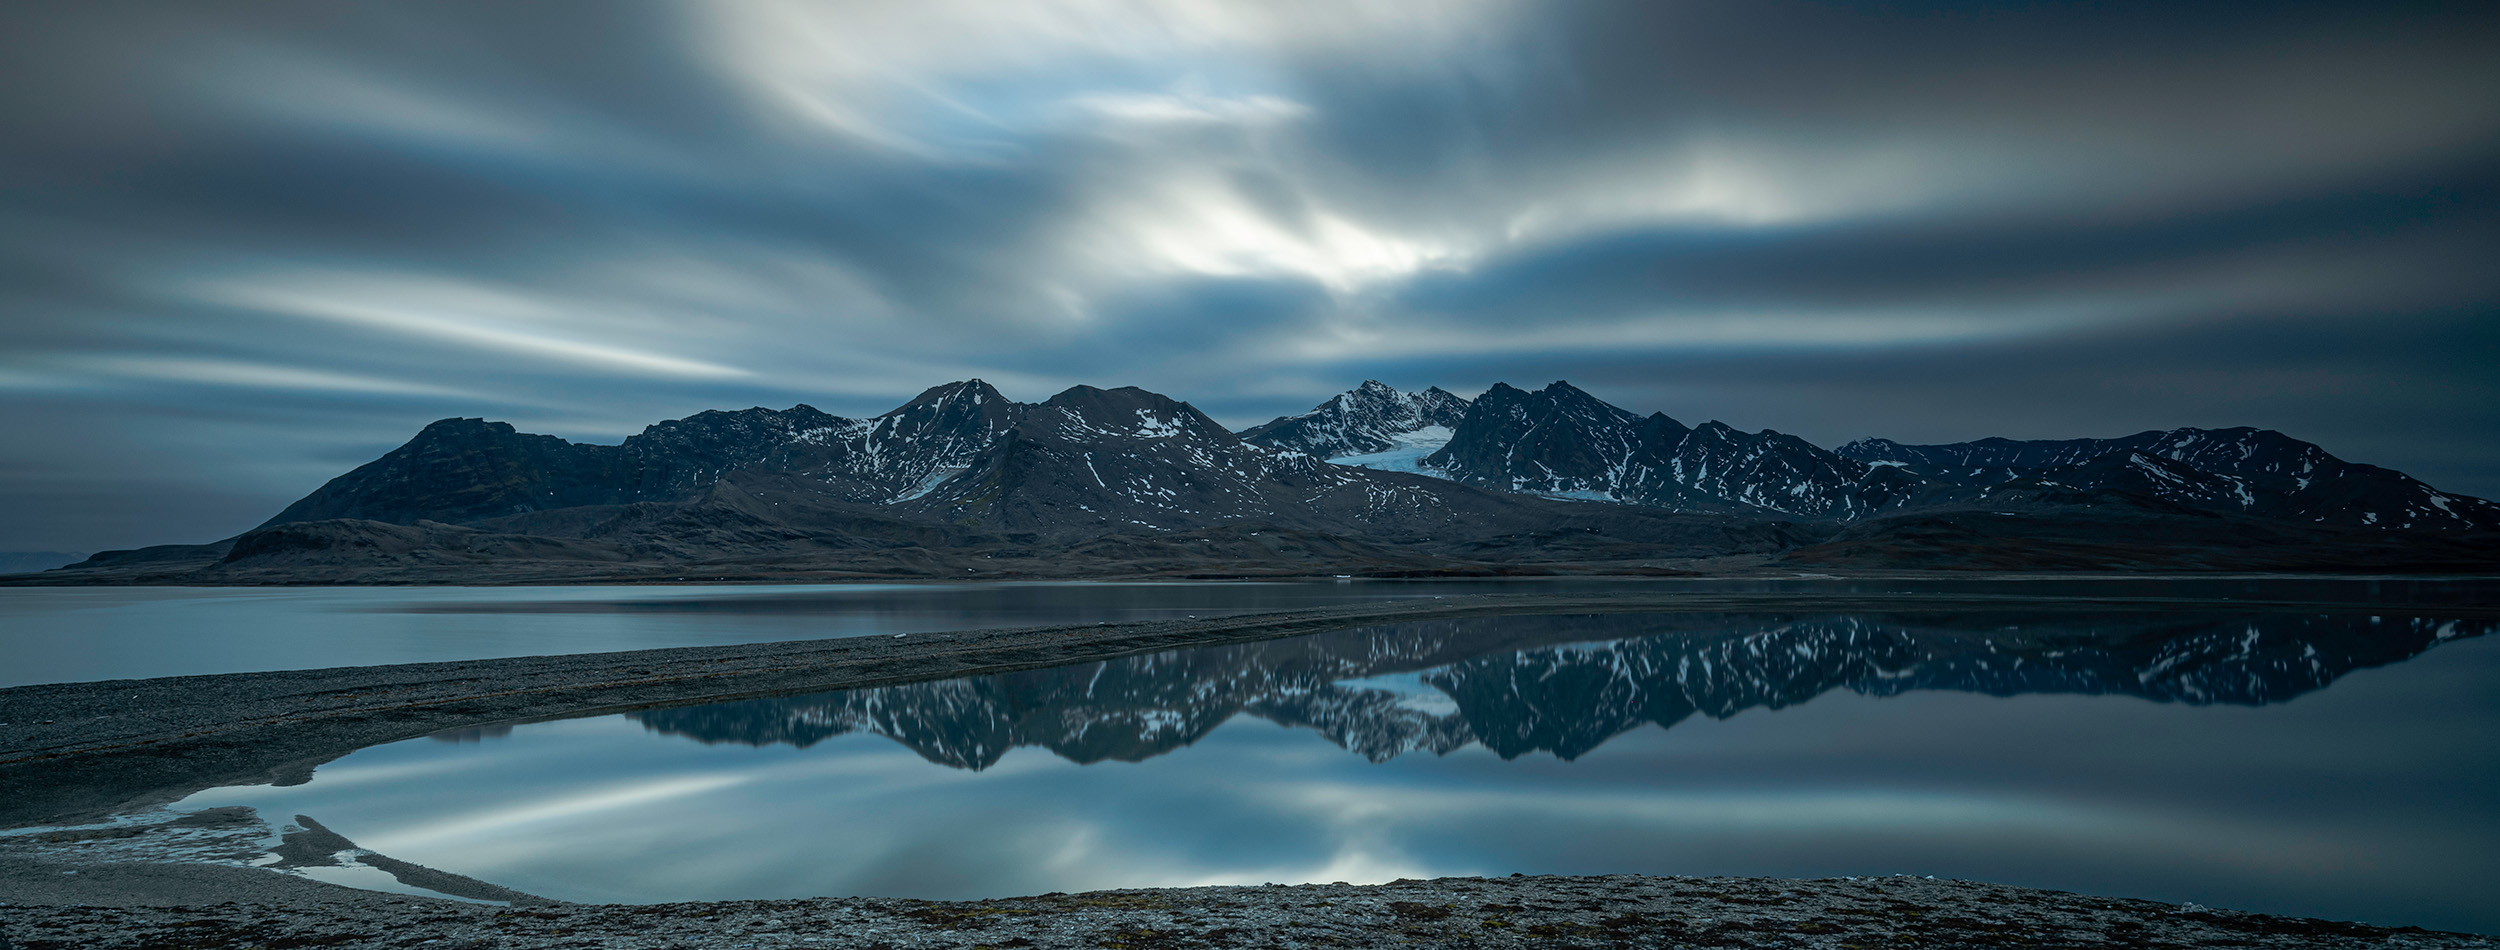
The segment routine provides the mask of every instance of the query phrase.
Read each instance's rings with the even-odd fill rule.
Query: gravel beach
[[[293,894],[190,905],[111,903],[91,897],[57,904],[14,884],[15,905],[0,911],[0,925],[21,950],[249,947],[427,948],[469,950],[543,948],[878,948],[1529,947],[1863,948],[1868,947],[2150,948],[2491,947],[2500,941],[2478,936],[2283,917],[1966,882],[1903,877],[1796,880],[1625,876],[1454,878],[1360,886],[1342,884],[1103,891],[966,902],[853,898],[642,905],[484,906],[310,885]],[[79,875],[104,878],[90,895],[108,892],[123,871],[88,868]]]

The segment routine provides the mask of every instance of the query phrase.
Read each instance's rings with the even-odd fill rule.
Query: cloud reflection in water
[[[2500,653],[2482,625],[2397,618],[2235,615],[2058,621],[2052,617],[1526,618],[1404,625],[1002,676],[521,726],[482,744],[402,743],[357,752],[296,789],[217,789],[184,807],[236,803],[313,816],[369,848],[529,891],[576,900],[667,900],[836,894],[973,897],[1127,886],[1345,880],[1521,872],[1823,875],[1924,873],[2296,913],[2487,930],[2499,924],[2472,883],[2500,870],[2500,806],[2474,791],[2500,775]],[[1433,685],[1456,711],[1420,710],[1381,679]],[[442,768],[440,781],[329,782],[332,772],[406,775]]]

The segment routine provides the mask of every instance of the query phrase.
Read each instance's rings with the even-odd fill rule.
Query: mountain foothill
[[[1827,450],[1794,435],[1627,412],[1562,381],[1532,391],[1498,383],[1472,400],[1435,387],[1411,393],[1371,380],[1308,411],[1234,432],[1187,403],[1137,388],[1074,387],[1038,403],[1016,403],[978,379],[938,386],[874,418],[840,418],[809,406],[708,412],[656,424],[616,445],[578,443],[476,418],[441,419],[382,457],[333,479],[257,527],[224,541],[109,552],[20,581],[43,583],[425,583],[1119,577],[1460,576],[1810,572],[1830,570],[2450,572],[2500,566],[2500,504],[2437,490],[2400,472],[2348,461],[2272,429],[2187,427],[2106,439],[2008,440],[1917,445],[1870,437]]]

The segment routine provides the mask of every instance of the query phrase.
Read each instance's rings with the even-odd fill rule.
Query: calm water
[[[1687,590],[1891,590],[1904,582],[1804,577],[1782,580],[1636,580],[1374,581],[1267,583],[1091,583],[483,588],[0,588],[0,687],[39,683],[505,657],[1219,614],[1385,599],[1469,593],[1616,589],[1637,585]],[[2500,603],[2500,586],[2484,581],[2259,577],[2234,579],[2077,578],[2034,581],[1920,581],[1918,589],[1941,592],[2051,591],[2086,596],[2158,594],[2226,599],[2336,599],[2455,603]]]
[[[1221,614],[1486,590],[1521,590],[1517,582],[1044,583],[386,588],[0,588],[0,687],[40,683],[527,656]],[[1620,586],[1624,581],[1529,582],[1536,590]]]
[[[2374,922],[2500,932],[2500,794],[2500,642],[2491,623],[2418,616],[2223,613],[2091,619],[2023,615],[1514,617],[1394,625],[1015,674],[534,724],[374,747],[321,767],[306,786],[212,789],[178,806],[252,805],[276,821],[303,813],[374,851],[553,897],[601,902],[861,894],[956,898],[1146,885],[1328,881],[1525,872],[1785,875],[1928,874]]]

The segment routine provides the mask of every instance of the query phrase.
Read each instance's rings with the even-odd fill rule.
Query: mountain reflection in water
[[[634,713],[647,730],[714,743],[809,745],[854,732],[886,736],[936,763],[979,771],[1017,747],[1042,747],[1074,762],[1141,761],[1192,744],[1239,713],[1310,730],[1377,763],[1417,750],[1443,754],[1477,742],[1506,760],[1541,751],[1569,761],[1646,722],[1668,728],[1696,714],[1724,719],[1751,708],[1782,709],[1838,688],[1873,697],[1936,689],[2004,696],[2027,694],[2123,695],[2192,705],[2280,703],[2323,687],[2349,672],[2406,660],[2443,641],[2488,634],[2494,621],[2299,614],[2151,615],[2135,618],[1960,614],[1950,617],[1637,614],[1482,618],[1369,627],[1287,640],[1173,651],[1045,670]]]

